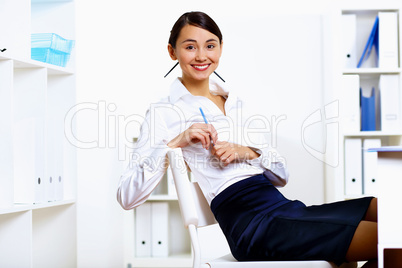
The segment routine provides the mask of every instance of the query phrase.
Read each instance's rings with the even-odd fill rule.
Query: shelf
[[[5,208],[0,208],[0,215],[3,214],[7,214],[11,213],[20,212],[38,209],[54,207],[73,204],[77,201],[73,199],[69,200],[65,200],[49,202],[37,204],[18,204],[11,206],[13,207]]]
[[[362,6],[356,7],[347,7],[342,9],[342,13],[345,14],[354,14],[375,13],[379,11],[386,12],[390,12],[397,11],[399,10],[390,6],[388,7],[381,4],[382,5],[379,5],[376,3],[372,5],[368,4],[363,7]]]
[[[401,69],[400,68],[394,69],[390,69],[372,68],[353,68],[351,69],[345,69],[343,70],[343,74],[399,74],[401,73]]]
[[[44,68],[48,69],[48,74],[54,74],[52,75],[61,74],[74,74],[74,71],[71,69],[58,66],[29,59],[27,60],[2,56],[0,54],[0,60],[13,60],[14,62],[14,68],[20,69],[29,68]]]
[[[70,64],[65,67],[45,63],[31,59],[31,33],[57,33],[70,39],[75,39],[75,1],[11,0],[1,0],[0,22],[4,27],[0,28],[1,49],[6,48],[0,55],[0,112],[5,115],[0,121],[2,127],[0,175],[0,251],[3,255],[0,259],[0,267],[68,267],[77,267],[77,165],[76,148],[65,138],[64,116],[76,103],[76,94],[75,57],[71,57]],[[56,187],[53,178],[62,178]],[[75,123],[71,122],[72,126],[75,130]]]
[[[179,255],[171,255],[168,257],[163,258],[157,257],[140,258],[136,258],[133,260],[132,267],[172,267],[176,268],[183,267],[192,267],[192,259],[191,254],[181,254]]]
[[[393,136],[401,136],[402,134],[402,132],[391,132],[373,131],[360,131],[362,132],[352,133],[347,133],[343,134],[343,136],[348,137],[370,137],[374,136],[378,137]]]
[[[370,195],[363,193],[375,193],[375,184],[369,187],[371,175],[375,176],[370,169],[364,169],[364,158],[372,164],[374,160],[364,154],[361,159],[361,175],[357,170],[356,174],[345,174],[350,164],[349,159],[345,159],[345,139],[356,139],[362,141],[361,149],[365,150],[363,142],[375,142],[381,141],[381,146],[396,146],[402,144],[402,128],[400,124],[382,124],[376,127],[383,130],[371,131],[359,131],[361,124],[360,93],[368,97],[371,90],[375,87],[375,108],[377,113],[383,107],[390,108],[380,93],[385,93],[387,87],[392,88],[392,96],[388,98],[394,101],[390,105],[397,105],[396,109],[388,109],[392,116],[396,114],[397,118],[396,123],[400,123],[400,115],[402,102],[401,97],[402,74],[401,57],[401,33],[400,6],[393,2],[385,3],[376,2],[365,5],[358,3],[334,3],[329,16],[325,18],[326,30],[324,36],[325,52],[328,56],[325,62],[327,69],[326,89],[324,93],[324,104],[339,99],[341,104],[339,110],[342,120],[342,130],[326,143],[331,145],[327,152],[336,152],[329,155],[329,159],[338,158],[338,166],[325,170],[326,202],[365,197]],[[364,63],[361,68],[355,68],[360,59],[372,30],[376,18],[380,12],[393,12],[397,13],[396,31],[390,28],[389,33],[393,42],[397,41],[396,61],[381,66],[390,66],[379,68],[381,60],[386,58],[388,52],[395,61],[395,47],[390,48],[389,52],[372,49],[372,54]],[[359,186],[355,189],[345,191],[347,186],[346,176],[359,176],[363,183],[366,179],[366,185]],[[356,147],[356,155],[360,154],[360,149]],[[355,15],[355,16],[347,18],[342,15]],[[380,114],[376,113],[376,120]],[[345,59],[348,54],[351,58]],[[386,111],[381,115],[387,115]],[[383,31],[380,26],[379,31]]]

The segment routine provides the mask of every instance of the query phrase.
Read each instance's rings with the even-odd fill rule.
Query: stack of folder
[[[345,157],[345,194],[352,197],[364,194],[367,195],[376,195],[377,193],[378,182],[377,173],[377,164],[378,158],[376,152],[370,152],[369,148],[377,148],[381,147],[381,139],[369,139],[349,138],[345,140],[345,151],[344,149]]]
[[[19,204],[36,204],[61,200],[64,198],[64,184],[62,151],[58,150],[62,144],[62,136],[57,139],[49,135],[45,138],[45,131],[44,121],[34,117],[30,117],[14,123],[13,145],[14,177],[14,203]],[[49,144],[49,140],[55,141]]]
[[[381,74],[376,77],[371,76],[369,80],[356,74],[357,75],[343,75],[341,100],[341,116],[344,130],[350,133],[361,131],[376,131],[399,132],[402,130],[400,102],[400,94],[399,75]],[[342,15],[344,68],[360,68],[373,67],[385,70],[396,70],[399,65],[398,60],[399,56],[398,45],[398,12],[379,12],[374,18],[370,32],[359,59],[357,62],[357,42],[357,33],[363,31],[358,15],[354,14],[346,14]]]
[[[31,35],[31,59],[63,67],[65,67],[70,57],[71,52],[74,46],[75,42],[74,40],[69,40],[65,39],[58,35],[54,33],[37,33]]]
[[[169,224],[168,220],[169,210],[169,206],[167,202],[146,202],[135,209],[135,249],[137,257],[167,257],[169,254],[169,243],[168,238]]]
[[[375,17],[374,22],[366,43],[359,59],[357,62],[357,30],[357,19],[358,19],[356,14],[346,14],[342,15],[343,44],[344,64],[345,68],[377,67],[382,68],[398,68],[398,12],[378,12],[378,16]]]
[[[361,85],[359,75],[343,75],[342,80],[342,92],[340,100],[340,118],[344,133],[355,133],[361,131],[381,131],[395,133],[402,131],[402,123],[400,119],[401,115],[400,102],[401,97],[399,81],[399,75],[387,74],[379,75],[379,80],[372,81]],[[370,83],[377,83],[371,85]]]

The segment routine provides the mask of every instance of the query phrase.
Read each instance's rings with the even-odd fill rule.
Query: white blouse
[[[270,176],[271,182],[276,186],[284,186],[288,180],[288,173],[284,159],[269,144],[268,137],[269,129],[261,127],[261,116],[248,116],[245,112],[242,101],[231,92],[230,94],[223,86],[210,80],[210,90],[212,94],[220,95],[226,98],[224,107],[226,115],[224,115],[217,105],[207,98],[202,96],[194,96],[186,89],[178,77],[171,86],[170,95],[157,103],[151,104],[147,112],[146,117],[141,127],[141,131],[129,164],[127,168],[121,177],[118,187],[117,196],[118,201],[124,209],[131,209],[144,203],[159,183],[167,169],[168,164],[167,153],[169,149],[167,143],[195,123],[205,123],[198,107],[201,107],[209,123],[213,125],[218,134],[218,141],[225,141],[249,147],[261,155],[258,158],[241,162],[233,162],[225,166],[208,150],[198,143],[182,148],[184,159],[190,168],[209,204],[216,195],[229,186],[236,182],[254,175],[262,173],[267,170],[271,170],[276,176]]]

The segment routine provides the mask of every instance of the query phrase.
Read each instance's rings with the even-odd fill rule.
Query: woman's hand
[[[218,158],[223,164],[225,166],[234,161],[238,161],[251,160],[256,158],[260,155],[248,147],[228,142],[222,141],[217,141],[219,142],[215,142],[215,146],[212,148],[211,153],[216,156],[218,157]]]
[[[169,142],[167,145],[172,148],[176,148],[180,147],[181,148],[200,142],[202,143],[203,148],[208,149],[211,144],[211,138],[215,145],[217,141],[217,133],[215,129],[212,124],[199,123],[195,123],[188,128],[188,129],[181,133]]]

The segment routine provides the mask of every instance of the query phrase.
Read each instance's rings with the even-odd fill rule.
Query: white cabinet
[[[74,54],[66,68],[31,60],[31,33],[54,32],[68,39],[74,39],[74,1],[1,0],[0,5],[0,80],[0,122],[1,128],[0,149],[0,250],[1,254],[0,267],[73,267],[77,266],[76,211],[76,186],[77,182],[76,151],[74,147],[64,136],[65,127],[74,128],[74,122],[64,122],[65,115],[75,104],[75,87]]]
[[[364,167],[365,147],[360,148],[362,157],[362,163],[345,163],[345,147],[347,139],[360,139],[362,145],[380,141],[382,146],[402,144],[402,122],[401,118],[402,104],[402,85],[400,64],[401,58],[399,49],[401,42],[401,22],[400,18],[401,4],[383,2],[372,5],[368,4],[360,5],[351,3],[347,4],[334,3],[329,12],[324,15],[325,26],[324,37],[325,73],[325,85],[324,104],[336,104],[338,116],[333,118],[338,127],[337,132],[330,135],[326,142],[332,147],[326,158],[326,193],[327,201],[341,200],[369,195],[375,195],[375,187],[370,188],[373,192],[368,193],[365,189],[365,184],[374,183],[377,178],[367,175],[373,171]],[[357,69],[357,65],[365,48],[377,16],[379,17],[379,38],[378,61],[376,58],[377,54],[376,47],[372,47],[371,56]],[[360,168],[362,173],[362,184],[358,193],[348,194],[347,186],[357,180],[345,177],[348,165]],[[367,131],[362,130],[362,126],[367,124],[361,122],[361,116],[365,117],[368,113],[374,125]],[[360,103],[367,102],[361,98],[361,94],[367,98],[374,89],[375,97],[374,102],[368,106],[361,107]],[[386,43],[395,43],[396,50],[391,46],[390,50],[394,49],[394,53],[383,51],[388,48],[384,45],[383,38],[387,38]],[[389,23],[382,17],[384,14],[394,20],[390,25],[384,29],[384,24]],[[395,61],[389,65],[383,58],[391,55]],[[395,125],[387,124],[386,120],[391,120]],[[375,113],[368,111],[367,107],[374,109]],[[357,122],[358,126],[349,127]],[[349,179],[353,181],[344,181]]]

